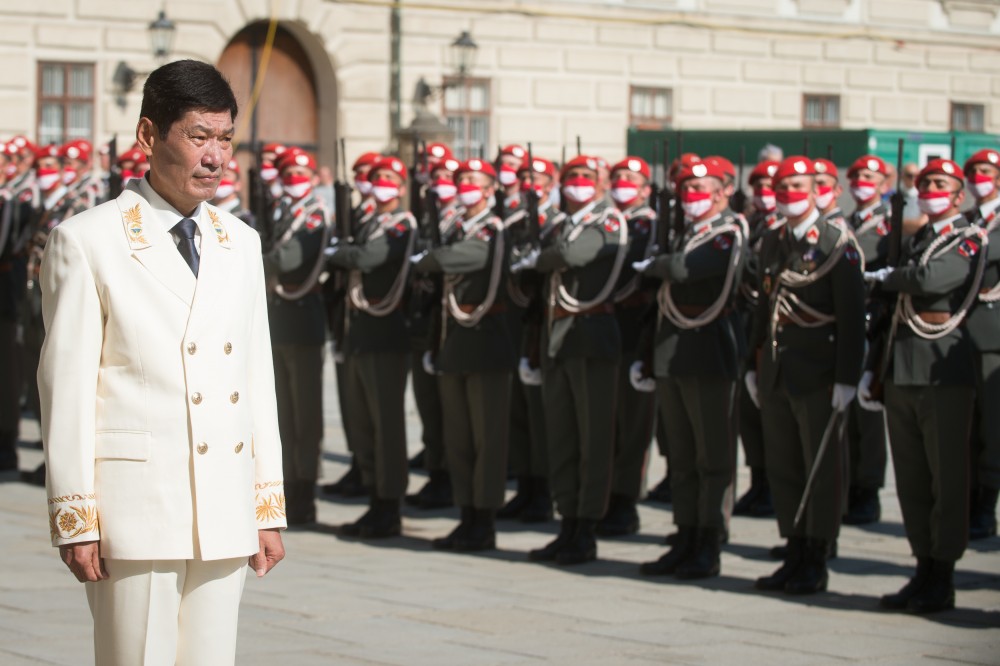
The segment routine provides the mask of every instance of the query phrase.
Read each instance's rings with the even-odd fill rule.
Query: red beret
[[[59,147],[54,144],[52,144],[45,146],[37,146],[34,151],[36,160],[38,160],[47,157],[52,157],[59,158]]]
[[[959,181],[960,185],[964,186],[964,178],[960,166],[955,162],[948,159],[939,158],[930,161],[920,172],[916,178],[916,184],[918,187],[924,178],[931,175],[943,175],[951,177]]]
[[[352,171],[357,171],[360,167],[369,166],[379,161],[382,157],[378,152],[365,152],[358,157],[353,164]]]
[[[461,163],[455,173],[456,178],[463,173],[472,172],[476,172],[485,174],[495,180],[497,176],[495,169],[490,163],[476,158],[474,158]]]
[[[241,172],[238,161],[235,159],[231,159],[228,163],[226,169],[234,172],[238,174]]]
[[[17,149],[11,152],[11,154],[22,154],[29,153],[34,154],[38,148],[32,142],[22,135],[17,135],[8,141],[8,146],[13,146]]]
[[[763,178],[771,178],[775,175],[780,163],[776,161],[764,161],[757,164],[751,172],[749,176],[749,183],[752,184],[757,180]]]
[[[521,145],[511,144],[501,149],[501,155],[510,155],[522,160],[527,157],[527,152]]]
[[[273,153],[277,156],[279,156],[289,149],[284,144],[278,143],[270,143],[264,145],[261,150],[262,153]]]
[[[888,176],[888,168],[884,160],[874,155],[865,155],[858,158],[849,168],[847,174],[849,179],[858,171],[865,169]]]
[[[91,157],[92,147],[90,143],[84,140],[80,139],[66,143],[59,148],[59,158],[78,159],[85,162],[89,162]]]
[[[462,163],[453,158],[449,157],[438,161],[432,162],[429,168],[429,173],[432,173],[440,169],[445,169],[450,172],[454,173],[458,170]]]
[[[675,182],[678,186],[687,180],[695,178],[710,177],[716,178],[720,181],[724,181],[725,175],[721,167],[717,162],[703,161],[697,161],[682,168],[675,178]]]
[[[555,180],[557,176],[557,172],[552,162],[544,158],[534,156],[530,167],[535,173],[544,174]],[[525,161],[518,170],[518,175],[529,170],[529,164]]]
[[[651,170],[648,163],[642,158],[633,156],[629,156],[614,165],[611,169],[612,174],[620,170],[625,170],[635,172],[640,174],[648,180],[651,178]]]
[[[562,167],[560,172],[561,176],[565,174],[572,168],[584,168],[596,172],[598,168],[598,161],[595,157],[583,155],[579,155],[566,162]]]
[[[785,158],[778,166],[773,176],[773,179],[775,183],[787,177],[802,175],[808,175],[812,176],[816,174],[815,161],[807,157],[799,155]]]
[[[147,160],[145,153],[141,150],[137,148],[132,148],[119,155],[117,162],[120,166],[123,162],[132,161],[137,164],[146,162]]]
[[[966,162],[964,166],[964,173],[968,174],[972,166],[978,163],[986,163],[1000,169],[1000,154],[997,150],[991,149],[983,149],[972,155]]]
[[[293,166],[299,166],[307,168],[313,171],[317,170],[317,164],[313,155],[303,149],[295,147],[291,147],[284,151],[276,161],[275,167],[280,171]]]
[[[839,180],[839,174],[837,166],[831,161],[825,158],[818,158],[814,160],[814,167],[817,174],[824,174],[829,175]]]
[[[369,180],[371,180],[376,171],[383,170],[387,170],[397,174],[404,182],[408,180],[408,171],[404,163],[398,157],[390,156],[385,156],[373,164],[369,172]]]
[[[426,152],[429,158],[434,160],[438,160],[449,157],[453,157],[452,150],[446,144],[439,142],[433,142],[426,145]]]
[[[736,170],[732,162],[726,158],[721,156],[713,156],[715,155],[703,158],[703,162],[716,162],[724,174],[735,179],[736,175]]]

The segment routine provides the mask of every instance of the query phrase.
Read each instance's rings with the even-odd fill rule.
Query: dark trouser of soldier
[[[404,405],[404,397],[408,367],[408,354],[400,352],[352,354],[345,361],[345,389],[348,409],[352,415],[348,422],[349,434],[362,475],[364,484],[371,489],[369,510],[354,522],[340,526],[339,531],[344,536],[368,538],[382,538],[399,535],[401,531],[400,505],[407,486],[408,473]]]
[[[968,443],[975,393],[971,386],[900,386],[888,381],[885,388],[885,405],[897,490],[906,534],[917,563],[916,574],[899,592],[882,597],[881,606],[886,609],[926,613],[953,608],[955,599],[953,576],[955,562],[961,558],[968,543]]]
[[[17,444],[19,431],[20,411],[20,400],[22,384],[21,375],[21,354],[16,339],[17,323],[11,320],[0,319],[0,375],[4,378],[0,383],[0,471],[18,470]]]
[[[323,493],[352,497],[367,495],[369,491],[364,485],[349,434],[350,430],[348,423],[351,415],[347,405],[345,385],[346,387],[345,363],[342,359],[334,364],[338,396],[338,402],[341,418],[341,424],[344,431],[347,448],[351,455],[350,465],[347,472],[335,482],[323,485],[321,489]]]
[[[996,507],[1000,490],[1000,404],[1000,352],[978,352],[976,360],[978,369],[977,398],[971,437],[972,448],[971,453],[970,531],[968,538],[978,540],[997,535]]]
[[[423,366],[424,351],[411,351],[410,364],[412,388],[417,409],[422,424],[423,466],[430,478],[417,493],[406,495],[406,504],[423,509],[447,508],[453,505],[451,481],[445,454],[442,402],[439,387],[439,377],[426,372]]]
[[[835,433],[830,436],[822,459],[817,464],[817,455],[832,414],[830,387],[825,387],[803,394],[793,394],[781,385],[769,390],[761,389],[761,412],[764,434],[767,444],[765,448],[766,465],[781,536],[789,540],[783,564],[773,575],[757,579],[756,588],[764,590],[781,590],[791,594],[812,594],[826,589],[828,580],[826,562],[831,544],[838,537],[842,507],[842,443]],[[815,465],[816,473],[801,522],[795,527],[795,518],[810,473]]]
[[[668,504],[672,502],[667,423],[663,415],[660,401],[656,401],[654,430],[657,451],[666,461],[666,474],[646,495],[646,501]]]
[[[653,431],[656,409],[656,394],[636,391],[632,386],[629,377],[629,369],[635,359],[633,355],[622,360],[618,373],[618,397],[615,421],[614,453],[611,492],[608,509],[598,526],[597,533],[605,537],[621,536],[636,533],[639,528],[639,518],[636,505],[642,491],[644,471]]]
[[[446,426],[444,434],[445,448],[452,479],[454,499],[461,509],[461,522],[448,536],[433,540],[433,548],[470,552],[495,549],[495,512],[502,506],[506,482],[510,381],[509,371],[471,374],[441,374],[439,381]]]
[[[739,394],[738,418],[740,435],[746,463],[750,470],[751,476],[749,489],[739,498],[734,507],[733,514],[754,517],[769,517],[774,515],[774,508],[765,463],[763,426],[759,407],[755,405],[742,383],[738,388]]]
[[[557,508],[562,518],[559,536],[543,548],[531,551],[528,558],[537,561],[553,561],[566,565],[582,563],[596,558],[596,525],[606,512],[611,474],[618,363],[611,360],[574,357],[570,358],[549,360],[543,370],[543,396],[547,421],[547,434],[550,482]]]
[[[640,571],[647,575],[674,575],[687,579],[705,578],[718,575],[720,570],[720,551],[729,516],[736,438],[732,416],[735,394],[735,382],[724,378],[692,376],[657,378],[657,391],[664,415],[671,422],[670,453],[674,519],[678,532],[671,549],[657,561],[642,564]]]
[[[275,386],[280,434],[282,442],[282,458],[286,497],[286,515],[291,525],[312,523],[316,521],[315,490],[323,431],[322,389],[323,345],[275,344],[272,349],[275,374]],[[239,400],[236,393],[230,399]]]
[[[514,372],[511,383],[510,406],[510,423],[508,441],[509,468],[517,478],[517,493],[497,513],[497,520],[518,519],[526,523],[545,522],[552,519],[552,501],[548,482],[545,419],[541,386],[525,385]]]
[[[841,522],[851,525],[861,525],[877,522],[881,516],[879,489],[883,486],[887,459],[886,427],[884,413],[863,409],[855,398],[847,409],[845,434],[849,465],[848,470],[849,483],[846,512]]]

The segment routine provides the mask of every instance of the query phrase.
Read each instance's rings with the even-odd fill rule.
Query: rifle
[[[420,140],[418,135],[414,135],[412,142],[414,161],[410,171],[412,175],[411,179],[409,197],[410,210],[416,220],[423,220],[425,212],[423,198],[421,190],[422,183],[421,174],[421,166],[426,170],[427,164],[426,144]]]
[[[669,139],[664,139],[663,143],[662,166],[662,183],[658,193],[659,198],[656,204],[657,212],[657,238],[656,243],[660,252],[667,252],[669,248],[670,232],[670,219],[672,208],[675,203],[669,180],[670,156],[670,144]]]
[[[903,209],[905,204],[901,188],[897,186],[890,199],[891,207],[891,222],[888,253],[888,266],[898,267],[900,260],[903,230]],[[904,139],[900,138],[898,142],[897,155],[897,175],[902,173]]]
[[[530,187],[525,196],[525,202],[527,215],[528,231],[528,236],[531,241],[532,247],[538,247],[540,240],[539,209],[538,211],[539,199],[538,194],[535,188],[535,183],[532,146],[530,142],[527,144],[528,162],[528,167]]]
[[[654,143],[652,147],[652,158],[650,163],[653,176],[650,181],[650,194],[649,204],[659,216],[659,196],[660,188],[655,175],[655,169],[659,163],[658,150],[658,146]]]
[[[545,317],[545,303],[543,295],[543,279],[540,273],[528,271],[520,275],[521,283],[529,290],[530,298],[524,314],[524,342],[526,355],[532,368],[540,368],[542,352],[542,329]],[[534,186],[535,182],[532,144],[528,142],[527,146],[530,188],[525,197],[527,234],[531,248],[540,249],[540,242],[539,198]]]
[[[679,239],[683,236],[685,227],[685,215],[680,200],[680,191],[674,193],[673,228],[675,239]],[[678,158],[680,161],[683,157],[683,135],[681,131],[677,131],[677,142]]]
[[[576,135],[576,144],[577,156],[582,155],[582,148],[581,139],[580,135]]]
[[[884,394],[884,383],[891,357],[892,347],[896,329],[896,299],[885,306],[885,312],[878,322],[882,328],[888,324],[888,329],[885,333],[885,341],[881,348],[881,355],[876,366],[877,372],[873,378],[870,392],[874,400],[882,401]],[[890,199],[891,207],[889,241],[887,265],[893,267],[898,267],[902,262],[903,221],[904,197],[901,189],[897,187]],[[897,170],[901,174],[903,159],[904,139],[900,138],[898,142],[897,155]],[[881,295],[887,299],[890,295]]]
[[[341,138],[339,144],[339,164],[334,185],[335,217],[337,235],[341,241],[346,241],[352,234],[352,207],[351,203],[352,190],[347,178],[347,173],[345,149],[345,139]]]
[[[734,192],[730,199],[730,206],[733,211],[739,214],[743,214],[746,209],[747,203],[747,196],[743,189],[744,175],[745,151],[745,146],[741,144],[739,154],[739,161],[737,179]]]
[[[109,151],[108,200],[116,199],[122,193],[122,179],[120,170],[117,164],[117,135],[114,135],[108,145]]]
[[[506,195],[505,188],[498,180],[494,198],[493,214],[502,220],[506,218],[505,201]],[[494,162],[494,168],[499,177],[501,171],[502,153],[502,146],[498,144],[496,158]]]

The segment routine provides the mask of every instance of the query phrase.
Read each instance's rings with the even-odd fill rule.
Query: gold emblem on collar
[[[123,215],[127,232],[131,241],[136,243],[149,244],[144,235],[143,223],[140,204],[138,203],[123,212]]]
[[[217,236],[218,242],[223,245],[228,245],[230,241],[228,233],[215,212],[209,209],[208,214],[210,218],[212,226]]]

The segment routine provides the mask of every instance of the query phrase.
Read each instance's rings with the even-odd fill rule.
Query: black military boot
[[[805,537],[789,537],[785,550],[783,563],[772,575],[758,578],[755,583],[755,589],[767,591],[777,591],[784,590],[786,584],[792,577],[804,561]]]
[[[542,548],[529,551],[528,558],[533,561],[554,561],[559,553],[572,539],[576,531],[578,521],[574,518],[563,518],[560,528],[560,532],[555,539]]]
[[[969,536],[970,540],[979,540],[989,538],[997,534],[996,507],[999,493],[998,489],[979,486],[974,493],[973,500],[970,505],[970,521]]]
[[[17,430],[4,430],[0,432],[0,472],[7,471],[14,471],[18,470],[18,463],[17,446],[18,434]]]
[[[422,449],[421,451],[408,460],[408,468],[412,470],[423,470],[425,467],[426,449]]]
[[[954,569],[954,562],[934,559],[931,562],[930,571],[923,585],[909,600],[907,604],[907,610],[916,614],[925,614],[938,612],[955,608],[955,591],[953,579]]]
[[[433,549],[442,550],[454,550],[456,541],[464,537],[472,529],[475,513],[473,507],[469,506],[461,506],[460,520],[459,524],[446,536],[433,539],[431,544]]]
[[[547,477],[529,477],[530,489],[529,501],[524,507],[519,516],[522,523],[541,523],[550,521],[553,517],[552,500]]]
[[[733,510],[733,515],[744,515],[754,517],[766,517],[774,515],[770,488],[765,469],[760,467],[751,467],[751,484],[749,489],[736,503]]]
[[[639,529],[639,518],[635,502],[632,498],[621,494],[611,493],[607,511],[597,527],[597,534],[606,537],[624,536],[636,533]]]
[[[454,543],[454,550],[461,552],[480,552],[496,549],[495,509],[475,509],[472,518],[471,528],[464,533],[456,537]]]
[[[386,538],[401,535],[400,501],[396,499],[375,499],[372,509],[375,514],[367,524],[361,525],[360,538],[375,539]]]
[[[718,576],[720,572],[721,530],[714,528],[703,528],[698,529],[696,545],[692,554],[678,565],[675,572],[676,578],[688,580],[701,579]]]
[[[852,485],[849,489],[847,511],[843,517],[842,522],[849,525],[863,525],[879,522],[881,515],[880,501],[877,488],[868,488]]]
[[[931,573],[932,561],[930,557],[918,557],[915,575],[896,593],[883,595],[879,603],[880,607],[887,610],[906,610],[909,602],[923,587]]]
[[[647,576],[662,575],[670,575],[674,573],[679,565],[694,553],[697,541],[697,528],[692,526],[678,526],[671,549],[655,561],[640,564],[640,573]]]
[[[788,548],[787,544],[785,545],[778,545],[773,547],[768,551],[771,557],[776,560],[784,560],[786,556]],[[838,539],[828,542],[827,560],[832,560],[838,558]]]
[[[670,473],[668,468],[667,475],[652,489],[647,494],[645,500],[651,502],[670,504],[672,503],[672,494]]]
[[[809,538],[806,542],[801,564],[792,574],[786,583],[784,589],[786,593],[797,595],[805,595],[818,593],[827,589],[828,581],[828,574],[826,564],[827,554],[829,545],[827,540]]]
[[[556,562],[560,565],[575,565],[595,560],[597,555],[597,544],[595,533],[598,521],[591,519],[578,519],[575,532],[568,542],[560,549],[556,556]]]
[[[429,479],[417,493],[406,495],[405,500],[407,505],[426,510],[442,508],[447,508],[453,506],[452,488],[449,471],[445,470],[434,470],[429,473]]]
[[[326,484],[321,487],[321,491],[326,494],[340,495],[346,497],[361,497],[369,494],[369,490],[363,485],[362,476],[360,468],[357,464],[356,460],[352,458],[352,464],[348,471],[337,481],[330,484]]]
[[[518,476],[517,481],[517,490],[515,496],[496,512],[496,518],[500,520],[511,520],[520,518],[525,507],[530,503],[533,489],[531,477],[527,476]]]

